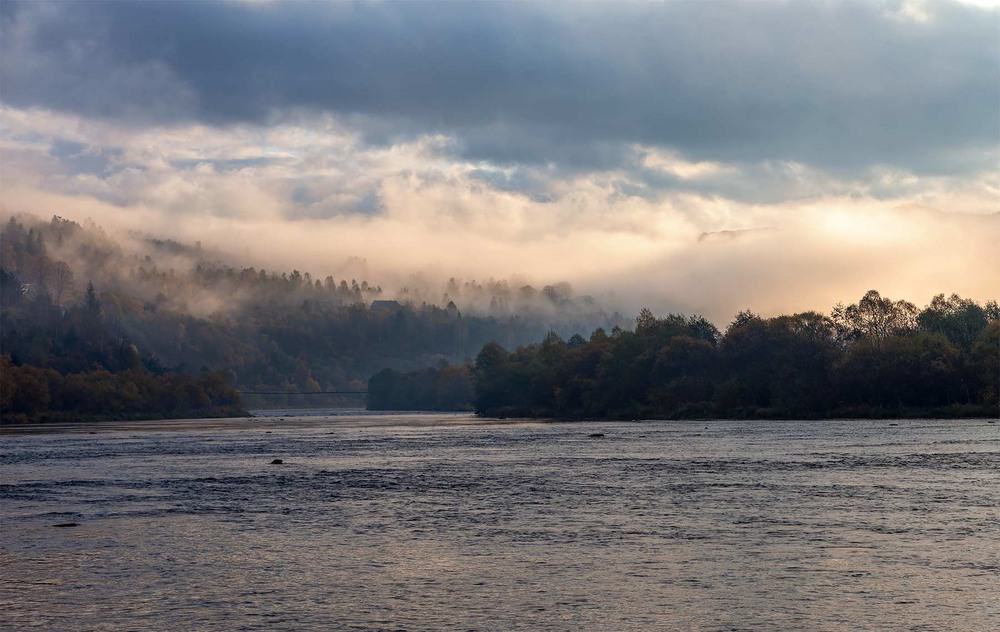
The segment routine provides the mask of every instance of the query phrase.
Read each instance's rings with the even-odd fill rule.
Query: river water
[[[126,630],[320,629],[356,630],[999,630],[1000,619],[1000,424],[977,420],[771,422],[486,423],[464,415],[297,415],[291,411],[251,420],[64,427],[47,433],[10,432],[0,435],[0,626],[5,629]]]

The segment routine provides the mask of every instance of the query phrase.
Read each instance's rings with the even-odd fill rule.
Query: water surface
[[[57,432],[0,435],[0,623],[6,629],[314,629],[639,630],[1000,630],[1000,429],[986,420],[790,422],[486,423],[466,415],[310,415],[285,410],[252,420],[183,421],[58,428]]]

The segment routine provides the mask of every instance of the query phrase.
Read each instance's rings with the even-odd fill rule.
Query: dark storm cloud
[[[993,152],[999,137],[1000,55],[994,12],[953,4],[930,4],[927,22],[893,15],[899,5],[868,3],[736,3],[719,1],[620,5],[480,3],[255,4],[194,2],[32,3],[2,5],[2,100],[17,107],[38,106],[138,124],[200,121],[210,125],[270,122],[296,112],[331,112],[352,122],[373,143],[442,132],[456,138],[452,150],[467,158],[505,164],[556,164],[603,168],[626,162],[630,143],[676,148],[692,159],[723,161],[788,160],[842,170],[885,163],[919,171],[947,171],[969,162],[968,152]]]

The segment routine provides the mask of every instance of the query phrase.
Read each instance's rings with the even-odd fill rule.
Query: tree
[[[497,342],[490,342],[483,346],[476,358],[472,374],[476,395],[474,405],[477,412],[492,410],[509,402],[507,382],[508,378],[507,371],[509,363],[509,354]]]
[[[643,307],[635,320],[635,332],[638,334],[644,334],[649,332],[656,326],[656,319],[650,309]]]
[[[53,292],[53,300],[58,305],[62,305],[64,300],[72,291],[74,287],[74,274],[69,265],[62,261],[54,263],[52,268],[50,284]]]
[[[23,301],[24,295],[23,285],[17,276],[0,268],[0,308],[7,309],[19,304]]]
[[[95,287],[92,281],[89,281],[86,288],[84,305],[88,311],[94,314],[99,314],[101,309],[100,303],[97,297]]]
[[[841,338],[847,342],[864,337],[871,339],[878,343],[891,336],[908,334],[916,328],[917,310],[913,304],[902,300],[895,302],[873,290],[869,290],[858,303],[846,306],[839,304],[833,308],[831,316]]]
[[[946,299],[943,293],[934,296],[930,304],[917,315],[917,322],[921,330],[930,333],[940,333],[947,337],[950,341],[968,351],[984,330],[988,323],[986,311],[974,301],[962,298],[955,293]]]
[[[980,400],[987,405],[996,406],[1000,405],[1000,361],[1000,320],[992,320],[972,347],[970,361],[972,371],[975,376],[976,386]]]

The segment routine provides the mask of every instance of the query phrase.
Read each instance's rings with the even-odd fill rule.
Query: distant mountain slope
[[[624,324],[622,316],[604,312],[590,297],[575,297],[569,285],[511,287],[504,281],[448,281],[436,306],[428,288],[402,288],[392,294],[371,281],[313,277],[308,271],[273,272],[230,264],[230,256],[193,245],[137,234],[112,236],[91,222],[80,224],[57,216],[48,221],[20,216],[0,225],[0,266],[5,274],[2,344],[13,363],[53,369],[62,374],[99,367],[113,371],[124,370],[136,359],[146,371],[200,374],[203,370],[220,371],[240,390],[296,393],[363,389],[369,376],[383,368],[410,370],[447,361],[461,366],[491,340],[511,349],[539,340],[551,329],[565,335]],[[248,406],[357,403],[358,399],[331,395],[300,397],[246,396]],[[101,307],[90,331],[76,325],[89,282],[93,284],[92,297]],[[104,328],[108,340],[98,343],[97,326]]]

